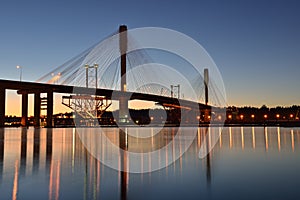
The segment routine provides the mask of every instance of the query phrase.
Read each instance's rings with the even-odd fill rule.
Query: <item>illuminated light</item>
[[[232,115],[228,115],[228,119],[232,119]]]
[[[253,113],[251,116],[252,119],[256,117],[255,116]]]
[[[149,118],[152,120],[150,121],[154,120],[154,117],[153,116]]]
[[[20,65],[16,66],[17,69],[20,69],[20,81],[22,81],[22,66],[18,66]]]
[[[199,120],[200,118],[200,116],[195,117]]]
[[[244,116],[245,115],[240,115],[240,119],[243,120]]]
[[[223,119],[222,118],[219,114],[218,119],[219,120]]]
[[[264,118],[266,119],[268,117],[265,113]]]
[[[293,114],[290,114],[290,118],[293,118]]]
[[[276,118],[279,118],[281,116],[278,114],[276,114]]]
[[[208,116],[208,119],[212,118],[210,117],[212,116]]]

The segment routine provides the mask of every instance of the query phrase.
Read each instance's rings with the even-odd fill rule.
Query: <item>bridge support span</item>
[[[41,99],[40,94],[41,93],[37,92],[35,93],[34,94],[34,127],[40,127],[40,122],[41,106]]]
[[[48,91],[47,94],[47,127],[50,128],[48,127],[53,127],[53,91]]]
[[[4,127],[5,117],[5,100],[6,92],[5,88],[1,87],[0,88],[0,127]]]
[[[22,115],[21,124],[24,128],[25,127],[29,124],[27,124],[28,118],[28,93],[22,93],[22,108],[21,106],[22,112],[21,111]]]

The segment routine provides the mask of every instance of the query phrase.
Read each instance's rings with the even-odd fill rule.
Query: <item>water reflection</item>
[[[154,185],[158,185],[162,189],[169,184],[178,184],[187,181],[195,181],[198,186],[204,183],[210,188],[216,187],[216,181],[220,172],[214,170],[226,168],[226,165],[219,166],[219,162],[224,158],[218,155],[227,155],[234,152],[239,152],[243,153],[256,152],[274,155],[278,153],[294,153],[298,150],[300,129],[289,128],[269,127],[262,128],[258,127],[229,127],[224,129],[219,141],[212,152],[203,160],[198,159],[198,152],[203,143],[211,145],[213,134],[211,129],[207,127],[198,129],[195,140],[185,154],[175,161],[175,151],[183,152],[182,146],[174,144],[168,147],[171,153],[159,153],[157,158],[149,156],[141,158],[138,163],[128,158],[128,151],[137,151],[138,143],[143,145],[141,152],[148,152],[153,149],[164,146],[174,139],[177,128],[170,128],[164,129],[161,135],[144,140],[129,136],[127,130],[123,131],[115,128],[108,129],[109,138],[122,149],[119,159],[119,169],[126,169],[117,171],[102,164],[90,154],[81,142],[79,137],[74,129],[0,129],[0,199],[31,199],[33,191],[38,199],[102,199],[131,199],[135,196],[139,197],[139,193],[159,190]],[[142,174],[135,174],[126,172],[132,163],[139,164],[143,168],[151,169],[153,161],[166,162],[172,162],[168,167],[154,172]],[[111,149],[95,145],[103,156],[109,159],[113,159]],[[177,191],[169,192],[169,196],[175,195]],[[215,130],[220,134],[221,128]],[[177,142],[185,142],[183,139]],[[143,187],[149,187],[149,191]],[[243,159],[239,157],[235,159]],[[185,180],[187,176],[189,180]]]
[[[3,178],[2,179],[3,170],[4,154],[4,130],[6,129],[0,128],[0,182],[1,180],[0,184],[1,183]]]
[[[121,185],[120,199],[125,200],[127,199],[128,181],[129,177],[128,170],[129,165],[128,162],[129,162],[127,154],[128,148],[128,138],[127,129],[124,131],[120,129],[119,132],[119,138],[120,156],[120,168],[118,169],[125,169],[122,171],[123,170],[119,170],[120,176],[120,187]]]

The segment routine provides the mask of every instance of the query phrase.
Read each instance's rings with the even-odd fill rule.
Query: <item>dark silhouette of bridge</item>
[[[212,107],[208,103],[208,69],[204,69],[204,81],[205,103],[201,103],[190,100],[183,99],[179,99],[179,93],[177,97],[173,96],[173,91],[171,91],[171,96],[168,96],[156,94],[149,94],[141,92],[129,92],[126,88],[126,73],[127,30],[126,26],[122,25],[119,29],[119,49],[121,54],[120,59],[120,65],[121,85],[120,90],[99,88],[98,85],[97,69],[98,65],[91,66],[87,65],[85,66],[86,72],[86,86],[77,86],[61,84],[61,85],[52,82],[52,84],[46,83],[29,82],[6,80],[0,80],[0,126],[4,126],[5,114],[6,90],[17,90],[17,93],[22,96],[22,118],[21,122],[22,126],[27,126],[28,110],[28,94],[34,94],[34,126],[39,127],[40,123],[41,108],[42,106],[46,109],[47,117],[47,127],[53,127],[53,103],[54,93],[70,94],[70,96],[63,96],[63,101],[68,101],[63,103],[74,110],[76,112],[80,112],[71,106],[77,104],[73,102],[80,100],[80,105],[88,101],[91,105],[91,100],[94,101],[93,106],[97,106],[95,115],[90,114],[85,116],[89,117],[100,118],[102,113],[111,105],[106,101],[119,100],[119,118],[120,122],[126,122],[129,100],[136,100],[151,101],[168,108],[178,109],[193,110],[199,112],[204,115],[204,120],[209,120],[210,111]],[[89,87],[89,79],[90,75],[88,74],[90,70],[95,70],[94,77],[96,80],[94,84],[95,88]],[[41,98],[41,93],[47,93],[47,98]]]
[[[22,95],[22,125],[26,127],[26,123],[28,115],[28,94],[34,94],[34,110],[35,126],[39,126],[40,117],[41,109],[41,99],[40,95],[43,93],[47,93],[47,125],[52,127],[53,103],[53,93],[73,94],[75,90],[78,94],[79,91],[81,95],[89,95],[104,96],[108,99],[115,100],[119,100],[121,97],[128,101],[129,100],[137,100],[152,101],[162,105],[176,106],[188,109],[199,110],[211,109],[211,106],[200,103],[195,102],[181,99],[180,101],[176,98],[169,97],[151,94],[147,94],[132,92],[117,91],[106,89],[96,89],[92,88],[78,87],[63,85],[48,84],[31,82],[23,82],[8,80],[0,80],[0,126],[4,126],[5,110],[5,90],[17,90],[18,94]]]

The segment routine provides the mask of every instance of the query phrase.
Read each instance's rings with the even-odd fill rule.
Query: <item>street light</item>
[[[244,115],[242,113],[240,116],[241,121],[242,120],[244,119]]]
[[[18,65],[18,66],[15,67],[18,69],[20,69],[20,83],[22,80],[22,67]]]

